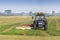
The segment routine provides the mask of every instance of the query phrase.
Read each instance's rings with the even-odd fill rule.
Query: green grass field
[[[26,17],[28,16],[0,16],[0,40],[60,40],[60,18],[56,16],[48,17],[46,17],[48,21],[48,29],[46,31],[40,30],[32,30],[34,29],[28,30],[22,30],[16,29],[16,27],[21,25],[24,24],[32,24],[34,19],[33,20],[30,16]]]
[[[60,24],[60,18],[58,17],[47,17],[48,23],[48,30],[47,31],[37,30],[22,30],[16,29],[16,27],[21,25],[24,24],[32,24],[34,19],[33,20],[30,16],[26,17],[28,16],[1,16],[0,19],[0,34],[3,35],[21,35],[34,36],[60,36],[60,26],[59,28]]]

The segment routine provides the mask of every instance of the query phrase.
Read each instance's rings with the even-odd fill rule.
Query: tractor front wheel
[[[44,30],[47,30],[47,25],[44,25]]]

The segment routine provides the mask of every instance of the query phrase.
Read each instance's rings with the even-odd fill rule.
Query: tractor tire
[[[36,26],[36,25],[35,23],[33,29],[37,29]]]
[[[44,30],[47,30],[47,25],[44,25]]]

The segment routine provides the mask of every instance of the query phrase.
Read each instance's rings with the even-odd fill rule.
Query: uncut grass
[[[29,20],[32,20],[31,17],[27,17],[15,16],[5,16],[3,17],[4,16],[0,17],[0,25],[7,25],[16,23],[21,22],[27,21],[26,22]]]

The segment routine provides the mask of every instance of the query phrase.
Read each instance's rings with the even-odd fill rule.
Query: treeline
[[[29,12],[31,13],[27,13],[21,12],[23,13],[0,13],[0,16],[34,16],[36,13]],[[47,16],[60,16],[60,13],[52,14],[48,13],[44,13],[46,17]]]

